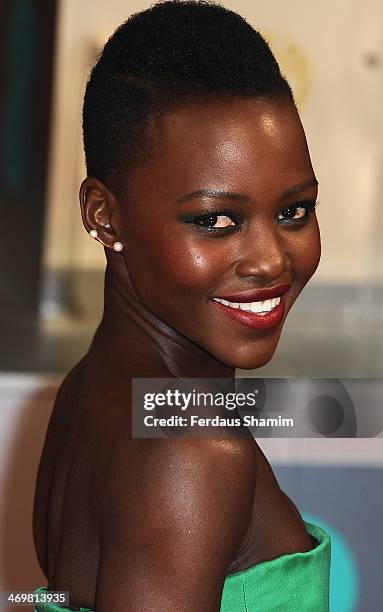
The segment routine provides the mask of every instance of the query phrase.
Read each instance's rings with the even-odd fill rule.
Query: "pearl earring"
[[[89,231],[89,235],[93,238],[98,240],[100,243],[109,248],[108,245],[104,244],[98,237],[98,233],[97,230],[93,229]],[[113,249],[117,252],[119,252],[123,250],[123,245],[121,242],[117,241],[113,244]]]

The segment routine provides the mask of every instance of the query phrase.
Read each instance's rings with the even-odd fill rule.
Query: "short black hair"
[[[281,74],[278,64],[264,38],[238,14],[214,3],[203,1],[180,1],[174,0],[157,3],[147,10],[134,14],[116,30],[109,39],[91,72],[86,88],[83,112],[83,136],[88,176],[96,177],[121,196],[126,189],[122,179],[133,164],[144,160],[147,155],[146,140],[148,121],[155,116],[163,114],[173,106],[189,100],[225,96],[259,97],[263,96],[293,98],[289,84]]]

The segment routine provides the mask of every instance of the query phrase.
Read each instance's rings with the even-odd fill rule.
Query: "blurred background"
[[[29,522],[36,469],[57,384],[87,349],[102,313],[104,250],[83,230],[78,203],[78,188],[85,175],[81,130],[82,97],[88,73],[108,35],[132,13],[150,6],[146,0],[3,0],[0,4],[0,341],[0,402],[2,421],[0,429],[1,524],[0,565],[5,568],[1,588],[30,588],[45,583],[34,556]],[[381,202],[383,147],[383,3],[379,0],[289,0],[225,0],[224,5],[239,12],[266,37],[292,85],[301,114],[320,187],[318,215],[321,228],[323,252],[320,268],[290,313],[277,353],[271,363],[251,375],[268,377],[383,378],[383,218]],[[381,439],[268,440],[262,446],[274,466],[283,488],[306,514],[332,531],[334,546],[332,609],[336,612],[382,610],[378,570],[383,539],[378,518],[383,509],[382,477],[383,447]]]

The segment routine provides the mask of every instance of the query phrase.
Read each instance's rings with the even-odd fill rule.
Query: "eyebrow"
[[[289,188],[283,192],[282,197],[284,197],[298,193],[302,192],[311,187],[316,187],[318,186],[318,182],[316,178],[314,177]]]
[[[200,197],[226,199],[241,202],[246,202],[251,198],[243,194],[223,190],[205,189],[200,189],[181,196],[181,197],[176,200],[177,203],[182,203],[195,198],[202,198]],[[316,178],[312,178],[289,188],[283,192],[282,197],[284,197],[302,192],[310,187],[318,186],[318,182]]]
[[[249,197],[239,193],[221,190],[205,189],[200,189],[180,197],[177,201],[177,203],[182,203],[191,199],[201,197],[216,198],[220,198],[233,200],[243,202],[248,201]]]

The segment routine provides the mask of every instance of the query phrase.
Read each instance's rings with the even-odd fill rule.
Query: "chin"
[[[226,351],[226,355],[221,357],[222,361],[234,368],[245,370],[255,370],[262,367],[271,361],[275,353],[278,346],[283,326],[279,326],[270,333],[266,333],[241,342],[236,342],[231,345],[231,351]]]
[[[250,357],[235,361],[237,362],[233,365],[236,369],[249,370],[254,370],[259,368],[267,364],[271,360],[273,355],[261,358],[252,358]]]
[[[230,367],[233,368],[245,370],[255,370],[267,364],[272,358],[276,350],[276,346],[271,349],[268,347],[267,349],[255,351],[239,351],[236,353],[233,351],[228,355],[217,356],[221,362]]]

